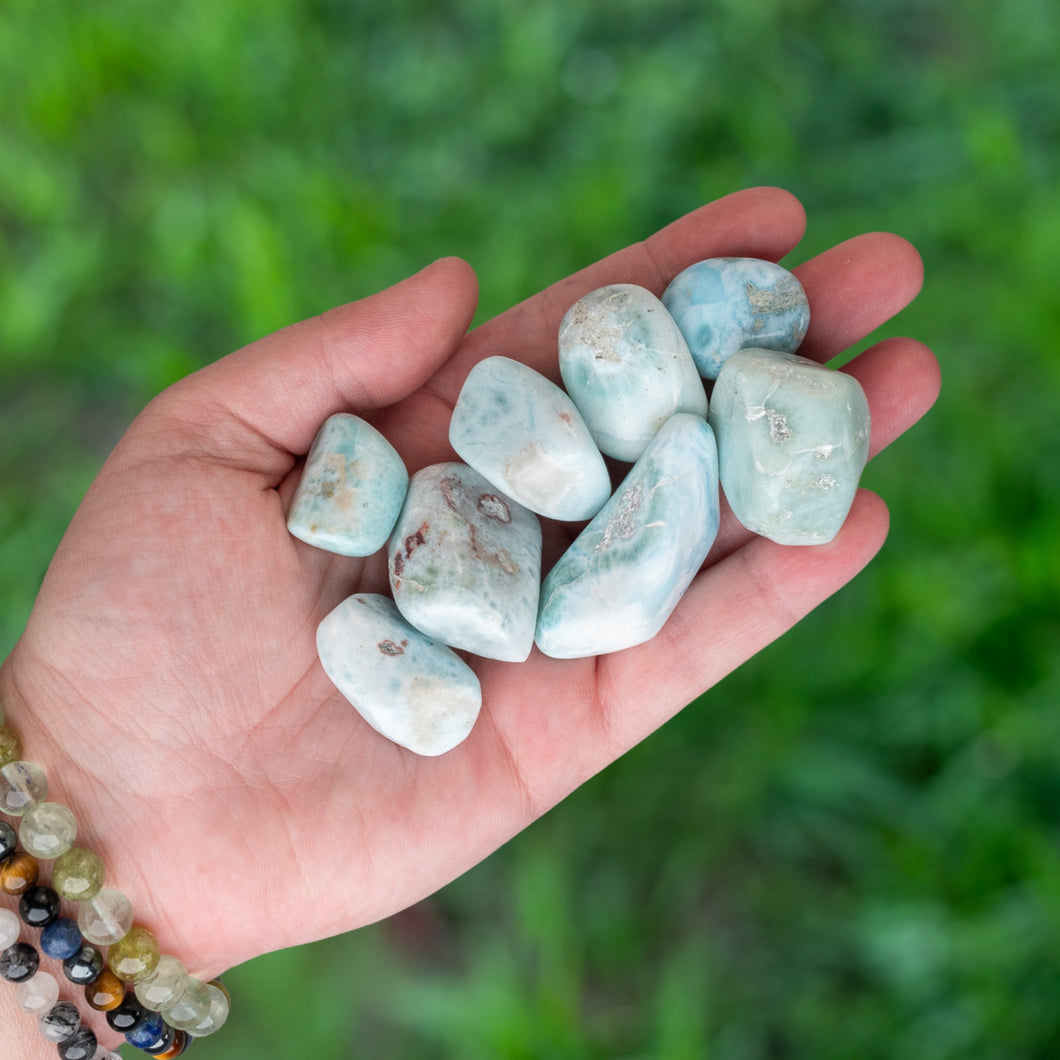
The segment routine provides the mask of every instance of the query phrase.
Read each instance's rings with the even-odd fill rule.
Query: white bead
[[[6,949],[18,940],[21,930],[21,923],[18,916],[10,909],[2,908],[0,912],[0,950]]]
[[[38,971],[33,977],[19,984],[16,991],[16,999],[21,1008],[33,1015],[40,1015],[51,1008],[57,1001],[59,996],[59,985],[55,977],[46,972]]]

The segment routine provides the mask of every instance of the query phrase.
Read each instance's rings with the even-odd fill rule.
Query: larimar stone
[[[595,514],[611,495],[611,484],[606,465],[576,405],[562,389],[528,366],[505,357],[495,355],[480,362],[468,374],[450,420],[449,440],[458,455],[496,487],[534,513],[559,520],[584,520]]]
[[[724,366],[715,385],[709,419],[717,434],[722,488],[737,519],[755,533],[782,544],[820,544],[832,540],[846,519],[868,456],[871,416],[864,391],[853,377],[797,355],[767,350],[747,349],[735,354]]]
[[[459,744],[470,733],[481,707],[481,690],[477,676],[454,651],[415,629],[404,620],[390,598],[373,594],[357,594],[346,599],[321,622],[317,631],[318,654],[327,676],[373,728],[389,739],[421,755],[439,755]]]
[[[616,651],[645,642],[657,634],[702,565],[718,531],[720,517],[717,454],[713,432],[701,417],[680,413],[669,420],[636,463],[611,500],[589,524],[551,570],[543,583],[536,641],[541,651],[555,658],[575,658]]]
[[[711,258],[694,264],[677,275],[664,292],[662,300],[685,337],[700,374],[708,379],[716,379],[721,367],[732,354],[744,346],[794,352],[805,337],[809,322],[809,305],[804,291],[796,276],[771,261],[751,258]]]
[[[408,473],[399,455],[385,438],[367,422],[351,414],[337,413],[326,420],[313,442],[288,517],[288,529],[294,536],[318,548],[348,556],[365,556],[373,554],[385,544],[402,505],[408,483]]]
[[[588,293],[571,306],[564,316],[559,329],[559,365],[565,387],[582,414],[601,452],[627,462],[635,462],[664,423],[677,412],[707,416],[707,397],[683,335],[659,299],[646,289],[632,284],[614,284]]]
[[[426,467],[413,476],[405,503],[389,545],[389,575],[394,600],[405,619],[429,637],[485,657],[507,661],[525,661],[532,647],[540,586],[541,530],[537,516],[503,493],[465,463],[451,462]]]

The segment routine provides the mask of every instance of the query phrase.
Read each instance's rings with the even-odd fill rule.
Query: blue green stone
[[[621,650],[652,639],[660,630],[703,563],[717,534],[720,517],[717,454],[713,432],[701,417],[679,413],[668,420],[609,501],[553,567],[543,583],[535,643],[544,654],[558,658],[577,658]]]
[[[713,391],[709,420],[717,435],[722,489],[737,519],[749,530],[782,544],[823,544],[833,539],[848,516],[868,454],[870,435],[870,409],[860,384],[851,376],[797,355],[760,349],[744,349],[730,358],[720,372]]]
[[[809,322],[809,306],[804,290],[796,277],[778,264],[762,259],[726,257],[707,259],[688,267],[676,276],[663,293],[662,301],[683,333],[700,374],[706,379],[716,379],[722,366],[731,355],[741,348],[752,347],[794,352],[805,337]]]
[[[408,473],[399,455],[385,438],[367,422],[351,414],[339,413],[328,418],[313,441],[288,517],[288,530],[296,537],[320,549],[348,556],[365,556],[373,554],[385,544],[400,510],[408,483]]]

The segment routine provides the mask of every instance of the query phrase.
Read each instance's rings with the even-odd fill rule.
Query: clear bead
[[[55,977],[46,972],[38,971],[34,976],[18,985],[16,992],[16,999],[21,1008],[30,1014],[39,1016],[54,1006],[58,1000],[59,994],[59,985]]]
[[[121,892],[103,888],[91,899],[80,904],[78,912],[78,926],[86,941],[98,945],[108,946],[124,937],[131,927],[133,917],[131,901]]]
[[[184,964],[178,959],[169,955],[162,955],[153,975],[135,984],[135,995],[140,1002],[147,1010],[164,1012],[179,1002],[190,982],[190,977]]]
[[[4,950],[15,943],[18,939],[21,931],[21,922],[16,913],[6,908],[0,908],[0,951]]]
[[[90,849],[75,846],[57,858],[52,868],[52,886],[63,897],[71,901],[84,902],[95,896],[101,888],[105,875],[105,866],[100,856]]]
[[[165,1021],[174,1028],[190,1031],[209,1016],[211,1005],[211,995],[206,983],[190,976],[188,986],[181,999],[164,1014]]]
[[[230,1002],[228,994],[213,982],[206,984],[210,997],[210,1007],[207,1016],[193,1028],[189,1029],[188,1033],[195,1037],[204,1037],[214,1033],[223,1026],[228,1017],[230,1009]]]
[[[13,816],[22,816],[26,811],[46,798],[48,787],[47,780],[42,770],[31,763],[23,761],[16,761],[0,768],[0,811]]]
[[[38,1028],[41,1034],[46,1040],[57,1043],[62,1042],[73,1036],[81,1025],[80,1015],[75,1005],[67,1001],[59,1001],[48,1008],[38,1019]]]
[[[39,858],[54,859],[69,850],[77,834],[77,823],[71,811],[60,804],[49,802],[41,802],[27,810],[23,815],[19,833],[23,848],[29,853]]]

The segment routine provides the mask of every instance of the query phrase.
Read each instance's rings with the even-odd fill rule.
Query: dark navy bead
[[[106,1012],[106,1019],[109,1026],[120,1033],[127,1034],[136,1030],[144,1021],[149,1014],[137,1000],[134,993],[130,990],[118,1006]]]
[[[36,973],[39,967],[39,955],[36,949],[28,943],[22,942],[17,942],[0,953],[0,976],[11,982],[21,982],[30,978]]]
[[[126,1033],[126,1039],[130,1044],[145,1050],[155,1047],[160,1044],[167,1028],[166,1024],[160,1013],[154,1012],[146,1012],[143,1021],[134,1028]]]
[[[48,956],[58,960],[65,960],[79,953],[83,945],[84,941],[76,923],[72,920],[65,918],[58,918],[45,926],[41,933],[40,948]]]
[[[162,1032],[157,1040],[149,1045],[141,1047],[144,1052],[150,1055],[156,1055],[168,1052],[173,1047],[177,1031],[172,1027],[163,1022]]]
[[[17,845],[17,834],[8,822],[0,822],[0,861],[15,852]]]
[[[80,1015],[77,1008],[73,1003],[66,1001],[59,1001],[44,1013],[38,1020],[38,1025],[40,1032],[47,1040],[58,1043],[64,1042],[71,1038],[79,1029],[81,1022]]]
[[[81,1027],[72,1037],[58,1045],[58,1054],[61,1060],[93,1060],[96,1054],[98,1043],[96,1036],[92,1030],[86,1027]]]
[[[60,899],[58,893],[50,887],[42,885],[37,885],[25,892],[19,900],[19,915],[29,927],[42,928],[58,918],[60,909]]]
[[[95,946],[88,944],[83,944],[78,952],[63,961],[63,970],[68,980],[78,985],[86,986],[96,981],[102,972],[105,964],[102,952]]]

